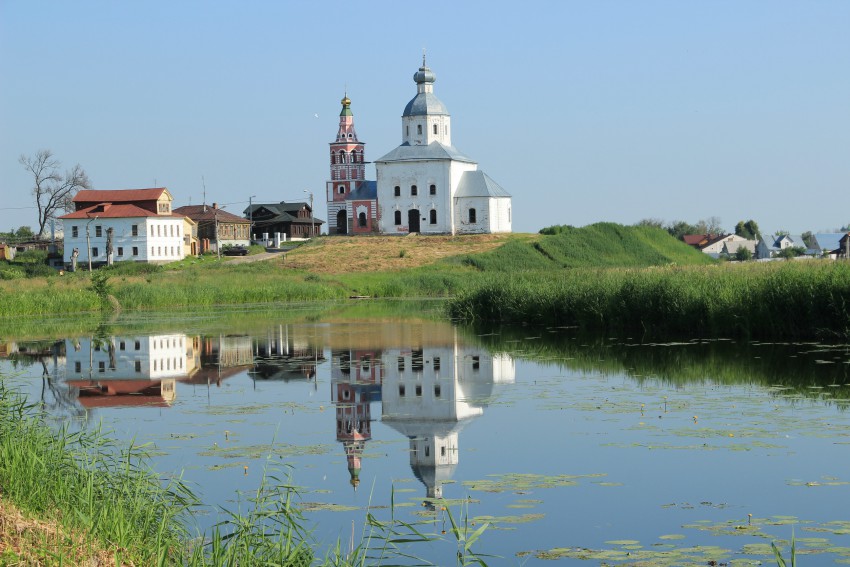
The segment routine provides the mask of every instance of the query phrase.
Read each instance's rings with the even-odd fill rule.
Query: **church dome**
[[[448,115],[449,113],[445,105],[432,93],[418,93],[406,106],[403,113],[403,117],[411,116],[434,115]]]
[[[435,74],[424,63],[414,75],[413,78],[417,85],[418,94],[406,105],[403,113],[403,117],[413,116],[434,115],[449,115],[448,111],[444,104],[432,93],[433,84],[436,80]]]

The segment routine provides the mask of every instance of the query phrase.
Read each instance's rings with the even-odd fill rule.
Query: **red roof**
[[[188,217],[196,221],[215,221],[216,219],[220,222],[241,223],[246,224],[250,223],[250,220],[236,215],[219,208],[218,209],[208,205],[188,205],[173,209],[174,212]]]
[[[82,209],[59,217],[61,219],[81,219],[106,218],[126,218],[149,217],[161,217],[165,216],[178,217],[183,217],[183,215],[172,213],[168,215],[162,215],[140,207],[134,204],[113,204],[105,202]]]
[[[80,190],[73,198],[73,202],[91,202],[102,203],[106,202],[119,203],[126,203],[128,202],[158,200],[167,189],[163,187],[161,188],[135,189],[111,190]]]

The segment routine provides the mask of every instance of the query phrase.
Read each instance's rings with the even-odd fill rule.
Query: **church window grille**
[[[441,446],[440,451],[441,449],[441,457],[445,457],[446,455],[446,448],[445,446]]]
[[[394,196],[396,197],[400,197],[401,191],[400,186],[395,186],[394,189]]]
[[[441,362],[440,357],[434,357],[433,362],[433,367],[435,371],[439,371],[441,366]]]
[[[418,194],[418,189],[416,185],[412,185],[410,189],[410,192],[411,196],[417,196]]]
[[[340,150],[339,155],[339,163],[341,164],[345,162],[345,154],[344,150]]]
[[[432,196],[436,195],[436,185],[432,184],[429,188],[429,192]]]
[[[471,223],[476,223],[477,221],[477,216],[476,209],[474,208],[470,208],[468,214],[468,222]]]
[[[398,356],[400,357],[397,357],[398,366],[398,370],[400,371],[404,371],[405,367],[405,361],[404,357]]]
[[[409,136],[409,126],[406,126],[406,135]]]
[[[511,222],[511,208],[508,208],[508,221]]]
[[[430,224],[437,224],[437,212],[435,209],[431,209],[433,210],[430,210]]]
[[[394,221],[396,226],[401,225],[402,218],[402,214],[401,211],[396,210],[394,216]]]
[[[131,235],[134,236],[134,237],[139,235],[138,227],[139,226],[134,224],[131,228]]]
[[[345,192],[345,187],[344,185],[340,185],[339,187],[338,185],[338,193],[340,194],[344,194]]]
[[[422,134],[422,125],[417,125],[417,134],[420,135]]]
[[[362,212],[358,214],[358,223],[361,228],[365,228],[367,225],[366,213]]]
[[[102,228],[100,225],[96,225],[95,230],[95,236],[98,237],[102,237]]]
[[[436,136],[438,133],[438,126],[439,125],[435,124],[433,126],[433,132]]]

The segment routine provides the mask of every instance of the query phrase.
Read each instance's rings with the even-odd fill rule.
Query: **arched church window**
[[[340,185],[339,187],[338,185],[338,193],[340,194],[344,194],[345,192],[345,187],[344,185]]]
[[[468,222],[471,223],[475,223],[477,222],[477,218],[476,209],[474,208],[470,208],[468,214]]]
[[[437,224],[437,212],[435,209],[431,209],[430,212],[430,224]]]
[[[411,196],[417,196],[418,194],[418,189],[416,185],[412,185],[410,191]]]
[[[400,197],[400,186],[395,186],[394,189],[394,196],[396,197]]]
[[[401,221],[402,217],[401,211],[397,210],[396,210],[394,214],[394,221],[395,225],[401,225]]]
[[[335,164],[336,162],[336,157],[334,153],[332,151],[331,156],[331,164]]]
[[[358,216],[358,223],[361,228],[365,228],[367,225],[367,221],[365,212],[361,212]]]
[[[429,192],[431,196],[436,195],[436,185],[432,184],[431,184],[429,188]]]
[[[422,125],[420,124],[421,125],[417,125],[417,134],[420,135],[422,134]]]
[[[345,162],[345,154],[344,150],[340,150],[339,153],[339,163],[341,164]]]
[[[435,124],[433,126],[433,132],[436,136],[438,133],[438,126],[439,125]]]

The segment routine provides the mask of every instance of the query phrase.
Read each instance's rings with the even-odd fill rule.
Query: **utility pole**
[[[214,209],[215,231],[215,239],[216,241],[217,257],[219,261],[221,258],[221,246],[219,236],[219,226],[217,214],[218,210],[217,206],[214,203]]]
[[[313,192],[305,189],[304,192],[308,194],[310,199],[311,229],[311,239],[315,234],[315,219],[313,209]]]
[[[249,246],[253,241],[253,216],[252,199],[257,197],[253,195],[249,197]]]

